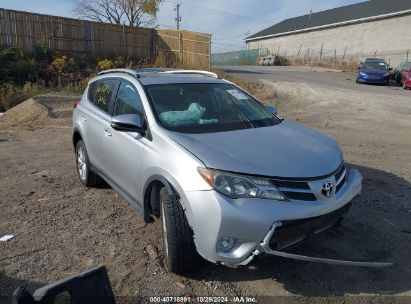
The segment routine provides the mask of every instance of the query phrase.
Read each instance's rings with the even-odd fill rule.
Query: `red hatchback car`
[[[403,86],[404,89],[411,89],[411,68],[408,69],[402,72],[402,78],[401,82]]]

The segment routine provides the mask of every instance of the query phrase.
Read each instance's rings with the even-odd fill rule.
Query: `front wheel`
[[[179,201],[170,195],[164,186],[160,191],[161,216],[164,250],[164,265],[167,270],[174,273],[185,273],[193,270],[198,266],[200,259],[195,247],[192,230],[188,223],[185,213]]]
[[[84,142],[81,140],[77,142],[76,149],[76,163],[77,171],[80,181],[87,187],[91,187],[96,186],[102,182],[101,178],[96,174],[90,170],[90,162],[89,158]]]

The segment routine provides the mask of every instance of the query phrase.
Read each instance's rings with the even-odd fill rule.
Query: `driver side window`
[[[122,81],[117,94],[114,110],[114,116],[126,114],[137,114],[142,115],[144,112],[142,103],[138,93],[134,87],[128,82]]]

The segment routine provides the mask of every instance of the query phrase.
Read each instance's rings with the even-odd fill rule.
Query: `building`
[[[391,65],[395,65],[404,60],[411,59],[411,0],[373,0],[319,12],[312,12],[306,15],[285,20],[246,38],[247,50],[260,49],[262,55],[269,54],[276,54],[284,56],[291,60],[305,62],[341,63],[358,62],[367,57],[374,57],[385,58]]]

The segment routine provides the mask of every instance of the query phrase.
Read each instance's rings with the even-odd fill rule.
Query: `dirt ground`
[[[231,302],[234,296],[254,296],[261,303],[411,303],[411,98],[390,98],[366,92],[341,91],[300,83],[266,81],[264,86],[255,84],[253,91],[262,100],[274,101],[281,115],[321,130],[337,139],[343,149],[348,166],[357,167],[364,176],[363,191],[341,225],[289,251],[312,256],[359,260],[393,261],[396,266],[386,269],[355,268],[302,262],[260,255],[247,267],[236,269],[227,268],[204,262],[196,272],[186,277],[165,273],[162,264],[162,251],[160,227],[158,223],[145,225],[142,216],[129,204],[107,185],[94,189],[86,189],[79,182],[76,173],[70,126],[71,104],[80,98],[74,95],[53,95],[38,97],[9,111],[0,122],[0,235],[13,234],[14,238],[6,242],[0,242],[0,294],[5,302],[17,286],[24,285],[33,290],[46,284],[98,265],[106,265],[117,301],[131,303],[150,302],[150,296],[224,296]],[[145,249],[147,245],[159,251],[149,255]]]

